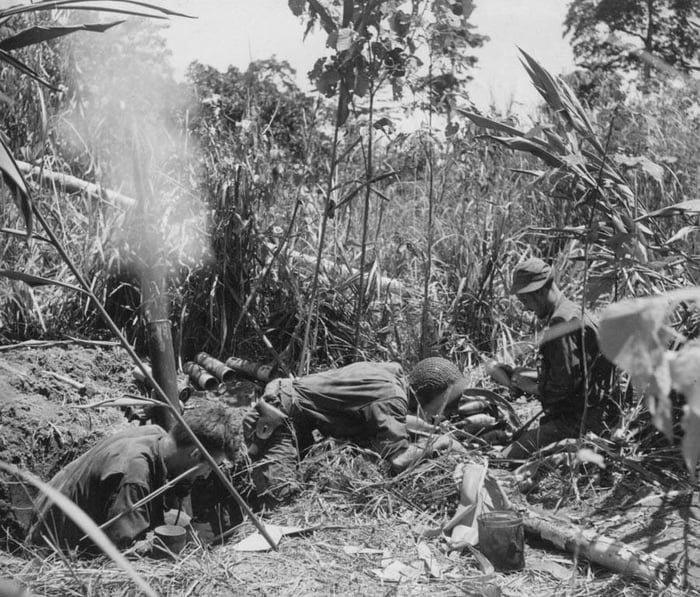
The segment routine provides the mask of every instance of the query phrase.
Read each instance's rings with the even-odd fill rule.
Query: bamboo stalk
[[[585,530],[560,518],[546,517],[529,510],[523,522],[526,532],[539,537],[554,544],[561,549],[571,552],[622,575],[640,579],[655,587],[680,587],[682,583],[673,564],[667,560],[644,552],[631,546],[597,533],[592,529]]]
[[[112,190],[102,188],[97,184],[88,182],[71,175],[53,172],[42,167],[34,166],[26,162],[15,160],[19,169],[23,174],[34,178],[38,178],[40,183],[44,186],[48,187],[57,186],[68,193],[84,192],[89,196],[95,198],[104,198],[124,208],[131,208],[136,204],[136,200],[120,193]]]
[[[261,534],[276,552],[277,546],[267,531],[265,527],[224,474],[219,468],[218,464],[206,449],[187,423],[177,407],[171,405],[165,392],[155,379],[108,313],[103,305],[63,246],[34,202],[31,209],[59,254],[99,312],[104,321],[152,386],[157,396],[166,406],[170,408],[173,416],[183,427],[194,444],[200,451],[211,467],[214,473]]]

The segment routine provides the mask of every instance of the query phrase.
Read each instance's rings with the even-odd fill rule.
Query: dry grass
[[[652,593],[645,587],[582,562],[576,563],[571,555],[533,544],[526,548],[526,568],[517,573],[485,575],[477,560],[470,553],[446,553],[446,544],[440,537],[422,538],[416,528],[437,526],[454,512],[458,495],[452,478],[456,458],[446,455],[391,479],[385,475],[381,463],[352,448],[327,444],[303,461],[300,473],[306,484],[304,490],[293,503],[262,514],[265,523],[313,529],[302,534],[283,537],[276,552],[245,553],[236,551],[232,545],[255,530],[246,521],[224,546],[210,547],[191,542],[177,561],[139,558],[133,562],[137,571],[163,596],[287,595],[467,595],[542,596],[677,595],[671,591]],[[0,576],[10,577],[28,586],[34,594],[50,596],[135,595],[135,590],[122,571],[105,559],[62,561],[57,557],[23,559],[5,554],[0,557]],[[397,583],[382,581],[375,572],[394,559],[422,570],[420,576]],[[439,578],[431,577],[417,550],[418,542],[425,542],[444,569]]]

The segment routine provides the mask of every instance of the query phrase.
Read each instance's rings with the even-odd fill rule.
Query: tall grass
[[[312,365],[340,365],[354,358],[395,359],[409,364],[421,356],[421,337],[430,352],[450,355],[466,367],[479,363],[480,354],[500,351],[526,322],[507,294],[512,266],[532,253],[557,261],[562,285],[576,297],[581,293],[581,228],[589,225],[589,211],[569,208],[573,203],[553,181],[526,175],[543,167],[535,158],[477,139],[482,130],[461,118],[459,132],[449,137],[423,127],[409,134],[376,129],[371,158],[375,167],[371,193],[367,194],[367,120],[360,110],[346,125],[338,143],[339,167],[332,181],[330,217],[318,284],[318,321],[312,325]],[[318,246],[332,138],[332,109],[296,90],[287,65],[265,60],[242,73],[233,69],[223,75],[200,65],[190,69],[189,100],[172,102],[169,119],[176,127],[169,135],[172,159],[152,168],[158,194],[168,200],[155,225],[173,241],[164,257],[168,260],[176,342],[184,359],[201,350],[222,356],[233,354],[283,363],[290,369],[296,368],[310,311],[313,259]],[[650,211],[692,196],[698,181],[698,127],[693,105],[683,93],[668,91],[615,108],[610,155],[629,181],[638,210]],[[58,189],[46,190],[39,197],[59,235],[123,328],[139,343],[139,296],[132,266],[143,250],[121,232],[135,226],[134,216],[84,196],[67,197]],[[29,289],[20,282],[1,280],[3,335],[15,339],[72,332],[100,334],[97,319],[81,300],[53,287]],[[52,146],[46,164],[89,179],[113,158],[114,133],[103,126],[82,137],[84,157],[75,161],[75,149]],[[2,265],[67,280],[69,275],[41,241],[25,246],[8,236],[0,249]],[[688,235],[660,247],[663,260],[695,252],[695,233],[691,228]],[[611,127],[613,109],[604,102],[590,112],[594,130],[601,139]],[[667,242],[670,230],[694,223],[678,217],[653,223],[660,242]],[[600,268],[599,291],[588,295],[592,307],[614,297],[605,281],[605,268]],[[111,169],[108,181],[128,192],[133,173]],[[4,202],[3,227],[18,227],[15,208]],[[432,230],[427,230],[429,195],[427,168],[432,168],[433,202]],[[427,319],[422,315],[425,272],[429,270]],[[58,107],[62,122],[70,122],[71,104]],[[661,176],[644,162],[624,158],[647,158],[661,167]],[[76,165],[87,156],[93,165],[81,172]],[[196,255],[188,252],[193,241],[201,249]],[[196,214],[200,197],[206,212]],[[543,112],[541,118],[545,126],[552,115]],[[20,153],[28,141],[17,138]],[[379,106],[374,121],[384,115]],[[362,224],[365,199],[367,222]]]

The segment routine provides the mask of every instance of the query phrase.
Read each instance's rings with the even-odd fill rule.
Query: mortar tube
[[[236,374],[234,370],[228,367],[222,362],[204,352],[200,352],[195,357],[195,362],[199,365],[218,378],[218,380],[226,384],[235,382]]]

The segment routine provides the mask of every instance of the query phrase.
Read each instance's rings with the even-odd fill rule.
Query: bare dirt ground
[[[95,410],[79,408],[98,397],[115,398],[127,391],[134,391],[129,378],[130,360],[124,352],[118,349],[67,344],[43,348],[19,348],[0,352],[0,462],[14,465],[34,473],[46,481],[65,464],[84,451],[99,438],[127,422],[120,411],[112,408]],[[12,529],[25,525],[30,513],[29,495],[33,491],[5,475],[0,486],[0,522]]]
[[[446,554],[441,537],[424,538],[414,530],[423,524],[438,525],[453,515],[459,495],[450,476],[456,462],[447,457],[425,464],[411,476],[397,480],[388,479],[380,463],[339,446],[329,446],[303,464],[301,472],[307,488],[293,504],[260,515],[266,523],[312,529],[302,534],[283,538],[277,552],[251,553],[237,552],[232,545],[255,530],[249,522],[244,523],[224,546],[190,545],[179,562],[136,560],[134,566],[161,595],[426,595],[628,595],[696,595],[700,557],[700,507],[688,484],[679,480],[676,493],[669,493],[669,479],[653,472],[661,465],[631,455],[625,467],[615,462],[606,483],[597,475],[581,479],[573,488],[565,472],[550,473],[539,488],[526,496],[518,495],[506,469],[496,471],[516,503],[555,515],[672,562],[688,588],[651,589],[539,540],[528,542],[525,570],[509,574],[485,572],[478,559],[468,552]],[[133,365],[122,349],[69,344],[0,350],[0,462],[16,465],[45,480],[102,436],[130,423],[117,408],[84,409],[85,404],[136,392],[130,372]],[[25,584],[35,595],[129,595],[137,593],[124,573],[107,560],[64,562],[54,557],[38,561],[9,551],[13,537],[20,537],[31,510],[31,491],[7,474],[0,476],[0,525],[3,541],[0,553],[0,575]],[[392,583],[380,574],[394,561],[419,571]],[[431,574],[425,559],[425,546],[440,565],[440,575]],[[474,453],[474,461],[483,462],[483,454]]]

